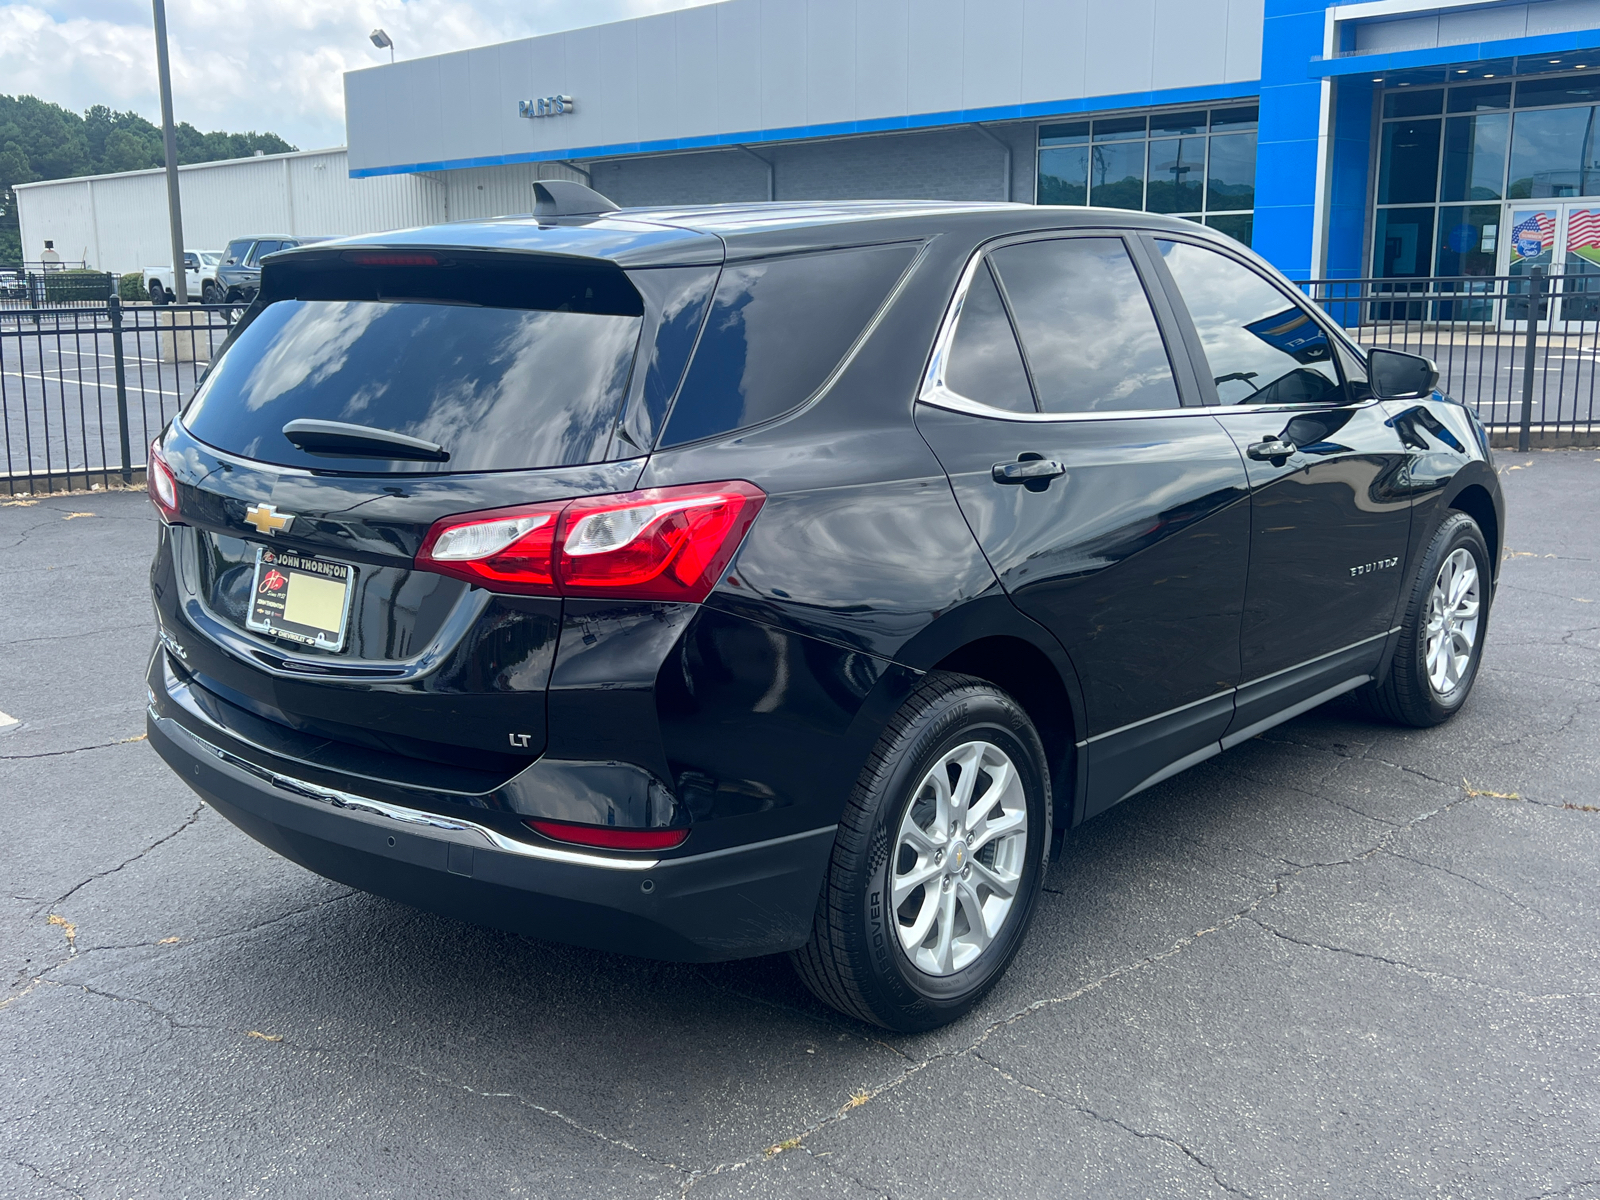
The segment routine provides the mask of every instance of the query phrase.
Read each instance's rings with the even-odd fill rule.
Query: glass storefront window
[[[1387,93],[1383,96],[1383,115],[1385,119],[1434,115],[1442,112],[1443,98],[1443,89],[1422,90],[1399,90]]]
[[[1038,161],[1037,204],[1086,205],[1088,201],[1088,168],[1089,146],[1060,146],[1040,150]]]
[[[1382,278],[1411,278],[1426,277],[1432,274],[1432,254],[1435,211],[1433,207],[1380,209],[1377,214],[1374,236],[1375,276]]]
[[[1447,110],[1452,113],[1477,112],[1508,109],[1511,104],[1511,87],[1509,83],[1457,87],[1449,90]]]
[[[1041,125],[1038,131],[1038,168],[1036,200],[1039,204],[1090,205],[1173,214],[1204,223],[1249,244],[1253,223],[1258,105],[1249,103],[1213,109],[1197,109]]]
[[[1144,208],[1145,142],[1141,141],[1097,144],[1092,147],[1090,162],[1090,204],[1103,207],[1138,210]]]
[[[1383,126],[1379,168],[1378,203],[1426,203],[1435,201],[1439,153],[1440,119],[1404,120],[1387,123]]]
[[[1600,80],[1591,77],[1573,77],[1530,79],[1519,81],[1516,90],[1516,104],[1518,108],[1541,106],[1566,105],[1581,103],[1593,104],[1600,101]]]
[[[1226,136],[1215,136],[1210,141],[1210,163],[1207,175],[1207,212],[1253,209],[1257,138],[1249,134],[1230,134]]]
[[[1201,195],[1206,168],[1205,160],[1206,142],[1205,137],[1187,137],[1149,141],[1149,157],[1147,211],[1162,213],[1182,213],[1199,211],[1203,208]]]
[[[1225,214],[1205,217],[1205,224],[1231,237],[1247,246],[1251,244],[1253,229],[1253,214],[1248,213],[1240,214]]]
[[[1514,120],[1508,190],[1510,199],[1549,198],[1589,194],[1589,189],[1600,186],[1600,173],[1594,160],[1595,108],[1581,107],[1518,112]]]
[[[1499,200],[1502,195],[1510,117],[1506,112],[1479,115],[1451,117],[1445,121],[1443,165],[1440,199],[1444,201]]]
[[[1439,212],[1439,225],[1435,264],[1435,273],[1445,277],[1468,276],[1486,276],[1495,274],[1502,210],[1499,204],[1483,206],[1442,207]]]
[[[1557,66],[1558,74],[1496,79],[1493,73],[1456,84],[1418,88],[1392,87],[1381,94],[1371,275],[1404,281],[1432,275],[1464,282],[1437,286],[1463,295],[1428,310],[1440,319],[1487,319],[1488,302],[1470,299],[1481,277],[1507,271],[1516,276],[1539,264],[1565,270],[1597,289],[1578,298],[1600,318],[1600,215],[1600,199],[1588,210],[1582,198],[1600,197],[1600,70],[1576,76],[1571,66]],[[1586,237],[1593,224],[1594,244],[1574,242],[1573,228]],[[1487,64],[1489,71],[1508,75],[1513,64]],[[1556,245],[1568,248],[1560,262],[1551,263]],[[1550,202],[1578,198],[1576,207]]]

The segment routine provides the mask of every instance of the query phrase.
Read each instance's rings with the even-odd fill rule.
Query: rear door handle
[[[1245,454],[1252,459],[1263,461],[1273,461],[1275,465],[1281,465],[1281,460],[1287,459],[1298,452],[1298,447],[1291,441],[1286,441],[1274,436],[1248,446]]]
[[[1034,480],[1045,481],[1066,474],[1067,468],[1062,462],[1037,458],[1023,461],[993,464],[992,477],[996,483],[1005,484],[1024,485]]]

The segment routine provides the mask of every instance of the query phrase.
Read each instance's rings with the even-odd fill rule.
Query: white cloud
[[[706,0],[584,0],[580,6],[551,0],[363,0],[330,5],[311,0],[168,0],[167,15],[176,119],[204,129],[272,131],[305,149],[344,144],[342,72],[388,61],[388,52],[374,48],[367,37],[374,28],[384,28],[394,40],[398,58],[418,57],[701,3]],[[57,3],[0,1],[0,92],[35,95],[80,112],[94,103],[136,112],[159,122],[151,7],[140,0],[61,0]]]

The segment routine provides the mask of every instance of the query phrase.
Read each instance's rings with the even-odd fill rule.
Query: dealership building
[[[1313,0],[728,0],[722,3],[349,72],[345,78],[348,145],[342,165],[354,224],[383,229],[389,210],[449,221],[528,211],[535,178],[581,178],[622,205],[901,197],[1106,206],[1185,215],[1247,242],[1295,278],[1513,274],[1531,260],[1589,270],[1600,253],[1600,0],[1384,0],[1340,5]],[[21,188],[25,238],[49,237],[32,197],[60,184]],[[407,181],[405,204],[365,205],[361,197]],[[270,232],[341,233],[351,228],[286,228]]]

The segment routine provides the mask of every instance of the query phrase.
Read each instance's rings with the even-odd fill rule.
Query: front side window
[[[1008,297],[1042,412],[1083,413],[1176,408],[1179,398],[1166,348],[1147,296],[1122,239],[1114,237],[1084,237],[1018,244],[995,251],[990,258]]]
[[[224,254],[224,264],[235,265],[242,263],[246,257],[251,245],[251,240],[246,239],[233,242],[229,244]]]
[[[1158,245],[1196,327],[1219,399],[1224,404],[1299,404],[1343,402],[1343,389],[1327,334],[1309,312],[1254,271],[1221,253],[1190,243],[1160,240]]]

